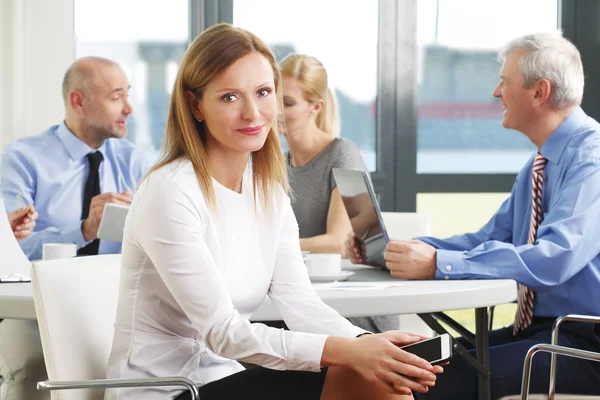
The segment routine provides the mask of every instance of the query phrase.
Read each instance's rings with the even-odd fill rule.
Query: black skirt
[[[301,371],[280,371],[259,367],[254,367],[199,387],[200,400],[225,400],[229,399],[266,400],[319,400],[324,383],[327,369],[323,368],[320,373]],[[189,393],[185,391],[174,400],[187,400],[191,398]]]

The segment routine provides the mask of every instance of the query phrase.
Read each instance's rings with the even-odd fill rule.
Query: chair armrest
[[[562,324],[567,321],[586,322],[596,323],[600,323],[600,317],[572,314],[562,316],[557,318],[553,325],[552,332],[552,338],[551,345],[558,345],[559,335],[559,330]],[[556,389],[555,384],[556,377],[557,355],[554,353],[552,353],[550,366],[549,391],[549,400],[554,400],[555,392]]]
[[[533,356],[538,352],[547,352],[554,355],[558,354],[578,358],[600,362],[600,353],[560,346],[547,344],[537,344],[530,348],[527,354],[524,362],[521,395],[521,400],[527,400],[529,395],[530,377]]]
[[[554,323],[552,330],[552,345],[558,345],[558,338],[560,326],[566,321],[587,322],[595,323],[600,323],[600,317],[573,314],[569,314],[569,315],[558,317]]]
[[[190,392],[191,396],[191,400],[200,400],[198,388],[194,382],[184,377],[167,377],[165,378],[129,379],[104,379],[73,381],[43,381],[37,383],[37,389],[41,391],[98,388],[114,388],[137,387],[179,386],[187,388]]]

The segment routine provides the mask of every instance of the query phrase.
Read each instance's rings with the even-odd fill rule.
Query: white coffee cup
[[[307,263],[307,257],[310,253],[310,251],[304,251],[300,252],[302,253],[302,258],[305,264]]]
[[[337,274],[341,272],[341,255],[337,253],[320,253],[322,254],[309,253],[305,258],[307,269],[309,275],[317,276],[326,275],[332,275]]]
[[[47,260],[62,259],[75,257],[77,254],[77,248],[75,244],[71,243],[44,243],[42,250],[42,259]]]

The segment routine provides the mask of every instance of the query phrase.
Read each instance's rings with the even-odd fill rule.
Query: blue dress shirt
[[[8,212],[22,207],[15,196],[19,193],[28,204],[34,204],[39,215],[35,229],[31,236],[19,242],[25,254],[32,260],[42,258],[42,243],[75,243],[78,249],[86,245],[81,229],[81,218],[84,188],[90,166],[85,155],[96,150],[90,147],[74,135],[63,122],[38,135],[18,140],[6,146],[2,159],[2,194]],[[127,140],[121,139],[107,139],[98,150],[104,155],[99,171],[101,193],[127,191],[133,193],[138,182],[148,170],[149,165],[144,153]],[[99,254],[114,254],[121,252],[121,242],[100,240]]]
[[[418,238],[437,248],[437,266],[436,279],[462,279],[466,278],[513,279],[536,290],[534,312],[536,316],[554,317],[570,313],[600,315],[600,124],[588,116],[578,106],[541,147],[540,152],[547,160],[542,197],[544,217],[538,229],[536,243],[532,245],[527,244],[531,216],[532,176],[533,155],[518,174],[510,196],[501,206],[494,216],[478,232],[454,236],[444,240],[433,238]]]

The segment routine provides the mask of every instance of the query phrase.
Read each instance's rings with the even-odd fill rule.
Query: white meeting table
[[[375,290],[347,290],[333,289],[327,284],[317,283],[313,285],[317,293],[324,302],[346,317],[432,313],[453,310],[479,308],[508,303],[516,300],[518,294],[515,280],[445,280],[405,281],[394,278],[386,271],[368,266],[350,265],[344,263],[344,270],[356,272],[344,282],[340,282],[340,286],[347,282],[373,282],[374,285],[386,282],[393,286]],[[251,318],[254,320],[265,321],[281,319],[268,297]]]
[[[344,264],[344,269],[356,272],[345,282],[370,282],[374,285],[391,286],[383,288],[363,290],[348,290],[332,289],[330,284],[314,284],[317,294],[330,306],[346,317],[409,314],[417,314],[435,331],[439,333],[445,331],[437,321],[438,319],[448,323],[468,340],[475,345],[477,358],[470,357],[463,346],[455,342],[455,351],[465,357],[470,364],[478,370],[478,399],[483,400],[490,400],[488,321],[488,312],[487,307],[512,302],[517,299],[517,286],[514,280],[453,280],[403,281],[392,278],[389,272],[370,267]],[[31,283],[0,283],[0,319],[19,319],[36,320]],[[476,308],[476,335],[471,334],[441,313],[445,311]],[[268,321],[281,319],[271,302],[267,298],[253,316],[252,320]]]

